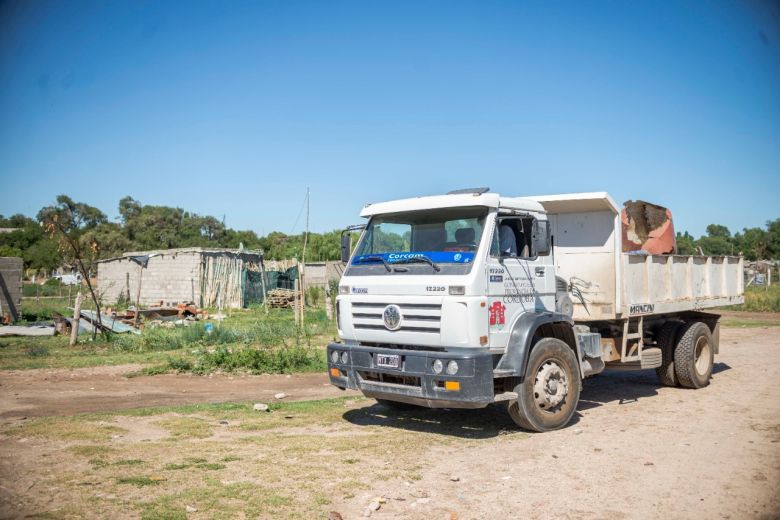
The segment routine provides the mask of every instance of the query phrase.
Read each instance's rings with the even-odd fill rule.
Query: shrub
[[[315,307],[319,307],[323,301],[324,295],[324,289],[319,286],[312,286],[308,288],[306,296],[306,304]]]
[[[198,351],[194,362],[181,359],[169,359],[169,368],[180,371],[191,371],[197,374],[204,374],[218,370],[226,372],[245,371],[253,373],[287,373],[301,371],[310,371],[325,370],[327,366],[324,350],[309,347],[254,348],[242,346],[233,349],[222,345],[211,351]]]

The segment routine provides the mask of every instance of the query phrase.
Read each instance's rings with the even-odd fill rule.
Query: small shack
[[[135,303],[139,301],[142,306],[164,305],[169,306],[192,302],[200,307],[225,308],[240,308],[263,301],[265,287],[263,259],[262,252],[227,249],[214,249],[195,247],[174,249],[125,253],[120,257],[97,261],[97,279],[98,289],[103,301],[110,304],[121,302]]]
[[[23,271],[23,259],[18,257],[0,257],[0,323],[9,324],[19,319],[21,314],[22,281]]]

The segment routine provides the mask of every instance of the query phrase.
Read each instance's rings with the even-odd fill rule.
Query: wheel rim
[[[555,360],[550,359],[542,363],[537,371],[534,386],[534,398],[538,407],[545,412],[554,413],[560,409],[563,404],[568,393],[569,384],[565,369]]]
[[[695,368],[698,375],[706,375],[709,369],[711,356],[711,347],[709,341],[705,336],[700,336],[697,341],[695,348]]]

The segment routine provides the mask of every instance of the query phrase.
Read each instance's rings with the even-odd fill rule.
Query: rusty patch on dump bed
[[[676,244],[671,211],[664,207],[643,201],[626,201],[621,214],[623,246],[623,251],[627,252],[643,250],[651,254],[667,254],[676,252]]]

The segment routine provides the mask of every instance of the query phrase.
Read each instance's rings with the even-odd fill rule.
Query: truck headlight
[[[332,350],[330,355],[331,361],[334,363],[338,363],[339,358],[339,354],[336,350]]]
[[[341,353],[341,360],[342,364],[347,364],[349,360],[349,356],[347,351]]]
[[[441,360],[438,359],[433,362],[432,369],[435,374],[439,374],[442,372],[443,368],[443,364]]]
[[[452,360],[448,362],[446,370],[448,375],[454,375],[457,373],[458,369],[458,363],[454,360]]]
[[[348,286],[339,286],[339,294],[342,295],[346,295],[350,294],[350,287]]]

